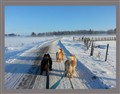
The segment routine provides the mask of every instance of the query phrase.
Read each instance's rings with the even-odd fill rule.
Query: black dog
[[[43,58],[41,62],[41,71],[40,75],[42,75],[43,71],[46,71],[46,76],[47,74],[49,71],[50,70],[52,70],[52,60],[49,54],[44,54]]]
[[[47,55],[49,58],[49,70],[52,71],[52,59],[48,53]]]

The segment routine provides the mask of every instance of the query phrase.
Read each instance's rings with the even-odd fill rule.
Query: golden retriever
[[[61,48],[57,51],[59,52],[56,52],[56,62],[60,61],[61,63],[64,59],[64,52]]]
[[[65,64],[65,76],[68,76],[69,74],[70,78],[73,78],[73,76],[76,66],[76,56],[75,55],[71,55],[68,59],[69,60],[66,60],[64,64]]]

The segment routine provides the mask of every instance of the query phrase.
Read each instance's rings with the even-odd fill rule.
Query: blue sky
[[[116,6],[5,6],[5,32],[6,34],[10,33],[14,33],[22,35],[30,35],[32,31],[33,32],[37,33],[42,32],[61,31],[66,30],[84,30],[82,29],[89,30],[89,29],[96,30],[105,30],[112,29],[116,28]]]

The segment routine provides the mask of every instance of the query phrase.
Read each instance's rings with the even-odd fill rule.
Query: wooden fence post
[[[93,56],[94,47],[93,44],[93,40],[92,42],[91,51],[90,56]]]
[[[107,57],[108,53],[109,44],[107,44],[106,54],[105,61],[107,61]]]
[[[73,42],[75,40],[74,36],[73,38]]]
[[[82,37],[82,42],[84,39],[84,37]]]

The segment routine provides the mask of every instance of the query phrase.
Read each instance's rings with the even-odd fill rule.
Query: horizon
[[[115,30],[117,28],[111,28],[113,29],[103,30],[94,30],[88,29],[90,30],[76,30],[70,31],[70,30],[64,31],[51,31],[52,33],[55,32],[65,32],[69,31],[70,32],[81,31],[88,31],[91,30],[92,31],[95,32],[93,31],[98,32],[106,32],[107,34],[107,31],[111,30]],[[13,34],[17,35],[21,35],[16,33],[10,32],[12,33],[5,33],[5,35]],[[34,32],[34,33],[38,34],[42,33],[40,34],[45,33],[50,33],[48,32],[37,32],[39,33]],[[30,36],[32,32],[33,33],[32,31],[30,34]]]
[[[85,30],[94,30],[98,31],[100,30],[105,31],[111,29],[115,29],[116,27],[116,6],[5,6],[5,34],[13,33],[21,35],[29,35],[33,32],[37,33],[35,34],[49,32],[66,31]]]

